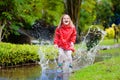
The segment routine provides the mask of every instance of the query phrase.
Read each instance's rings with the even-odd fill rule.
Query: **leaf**
[[[13,23],[11,26],[12,29],[16,31],[17,30],[21,27],[16,25],[18,24]]]
[[[5,2],[4,1],[0,1],[0,6],[4,6],[5,4]]]
[[[11,14],[8,12],[2,12],[2,15],[8,19],[8,20],[12,20],[12,14]]]

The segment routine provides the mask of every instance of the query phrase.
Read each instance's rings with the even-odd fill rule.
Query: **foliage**
[[[119,74],[120,76],[119,70],[120,72],[120,65],[119,60],[120,62],[120,57],[116,57],[118,58],[113,58],[108,60],[96,63],[92,65],[86,67],[82,69],[75,72],[70,78],[70,80],[114,80],[112,79],[116,80],[120,79]]]
[[[115,32],[113,28],[111,26],[110,28],[106,28],[105,30],[107,34],[106,33],[106,37],[109,39],[112,38],[113,39],[115,35]]]
[[[37,52],[38,51],[38,47],[34,46],[26,45],[18,45],[7,43],[0,43],[0,66],[2,67],[13,66],[17,65],[21,65],[25,63],[29,63],[38,61],[39,59]]]
[[[85,30],[89,28],[88,25],[95,24],[102,24],[105,26],[109,26],[108,23],[113,22],[112,20],[114,20],[114,23],[116,20],[119,21],[116,19],[112,19],[120,16],[116,16],[114,15],[117,14],[119,15],[119,1],[111,0],[74,0],[56,0],[58,1],[52,0],[1,0],[0,3],[0,13],[1,11],[0,17],[0,29],[4,31],[0,31],[1,32],[0,35],[1,37],[1,34],[5,36],[10,35],[8,34],[13,33],[17,35],[18,35],[18,29],[22,27],[25,28],[29,28],[34,24],[36,20],[43,19],[48,23],[52,25],[58,25],[61,15],[66,12],[70,15],[75,25],[79,35],[82,33],[80,32],[85,32]],[[5,25],[4,29],[1,28],[4,24]],[[5,34],[3,33],[7,33]]]
[[[46,59],[48,59],[52,60],[56,58],[57,58],[58,54],[58,50],[56,48],[55,49],[53,45],[42,45],[44,46],[39,46],[39,54],[41,55],[42,52],[44,54]]]
[[[1,36],[0,34],[0,39],[2,39],[2,37],[9,35],[11,33],[13,33],[18,34],[17,30],[24,25],[22,24],[24,23],[20,22],[20,18],[18,14],[17,13],[17,5],[15,4],[16,0],[3,0],[5,1],[0,1],[0,13],[1,11],[0,18],[0,25],[1,33],[0,31]],[[1,26],[5,25],[4,26],[4,27]]]
[[[58,21],[64,9],[63,6],[63,1],[61,0],[56,1],[52,0],[30,0],[32,1],[28,0],[23,0],[22,3],[17,3],[16,1],[17,5],[20,5],[16,8],[18,9],[17,11],[19,15],[23,18],[25,22],[31,25],[34,24],[35,21],[39,19],[43,19],[48,23],[53,24],[51,25],[56,25],[56,24]]]
[[[87,24],[87,26],[91,24],[93,24],[91,23],[95,20],[94,7],[95,9],[95,4],[96,4],[95,0],[90,1],[92,0],[70,0],[72,1],[67,0],[63,3],[65,3],[65,12],[69,14],[70,15],[72,20],[75,25],[79,35],[80,35],[81,32],[79,31],[83,31],[86,29],[84,29]],[[87,28],[88,30],[88,27]]]
[[[111,0],[111,1],[113,5],[113,11],[114,13],[118,13],[120,16],[120,5],[118,4],[120,4],[119,0]]]
[[[51,23],[49,24],[54,25],[58,24],[58,21],[64,9],[63,8],[62,0],[57,1],[57,2],[53,0],[3,0],[5,1],[0,1],[0,13],[1,11],[0,18],[0,27],[3,25],[4,25],[6,26],[2,29],[0,28],[1,30],[0,33],[1,36],[0,37],[2,37],[1,33],[2,35],[3,33],[1,32],[6,32],[6,34],[11,33],[11,32],[17,35],[18,35],[18,29],[22,27],[26,28],[30,28],[31,26],[32,25],[33,25],[36,20],[41,19],[45,19],[45,21]],[[10,31],[5,31],[8,30]]]
[[[50,0],[41,0],[40,4],[41,6],[42,20],[43,18],[46,22],[51,24],[52,25],[58,25],[58,23],[62,14],[64,11],[64,7],[63,0],[56,0],[58,1]]]
[[[96,5],[96,3],[95,0],[92,0],[92,1],[91,0],[84,0],[81,5],[81,9],[80,9],[80,22],[79,22],[79,25],[80,25],[79,28],[81,31],[85,31],[86,30],[86,28],[88,29],[89,27],[86,27],[86,26],[91,25],[95,21],[96,17],[94,9],[95,9],[95,5]],[[86,27],[86,28],[85,28]]]
[[[44,55],[41,55],[41,51],[42,53],[43,54],[44,54],[46,59],[48,59],[52,60],[56,58],[57,58],[58,52],[59,51],[52,46],[54,45],[42,45],[44,46],[40,45],[42,46],[32,45],[22,45],[16,44],[18,45],[9,43],[2,43],[1,41],[0,46],[0,66],[2,67],[13,66],[20,65],[28,63],[33,63],[31,62],[35,63],[39,61],[41,56],[42,56]]]
[[[42,16],[42,14],[40,14],[41,9],[40,6],[41,8],[40,1],[38,0],[30,0],[32,1],[27,0],[23,0],[21,1],[15,0],[15,2],[14,2],[16,6],[16,9],[17,17],[22,19],[24,21],[22,22],[26,24],[23,25],[27,24],[28,25],[23,27],[28,27],[33,24],[34,24],[35,20],[41,18]]]
[[[98,24],[102,24],[104,27],[105,28],[109,27],[113,19],[112,16],[114,16],[114,12],[112,11],[113,7],[112,5],[114,4],[110,1],[112,0],[106,0],[108,1],[104,0],[99,0],[101,1],[97,1],[96,8],[95,7],[96,19],[96,23]]]
[[[114,23],[117,25],[119,25],[120,23],[120,5],[118,4],[120,4],[119,0],[111,0],[112,4],[112,10],[114,14],[114,16],[112,16],[111,24]]]

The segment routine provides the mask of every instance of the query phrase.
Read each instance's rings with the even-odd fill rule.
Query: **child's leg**
[[[66,57],[66,56],[63,49],[61,48],[59,48],[59,52],[58,61],[58,66],[62,66],[63,63]]]
[[[72,58],[71,54],[72,56],[72,51],[70,50],[65,50],[65,61],[63,67],[63,71],[66,72],[72,72]]]
[[[72,52],[73,51],[69,50],[67,51],[66,52],[67,59],[66,60],[71,66],[72,64]]]

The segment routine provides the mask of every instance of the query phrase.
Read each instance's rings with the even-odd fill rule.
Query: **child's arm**
[[[59,37],[59,30],[57,29],[55,30],[54,43],[54,47],[58,48],[58,44],[57,46],[58,43]]]

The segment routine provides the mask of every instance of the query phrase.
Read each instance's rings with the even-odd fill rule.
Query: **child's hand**
[[[74,43],[72,41],[71,43],[71,47],[74,47]]]
[[[58,48],[58,45],[56,44],[53,46],[56,48]]]

